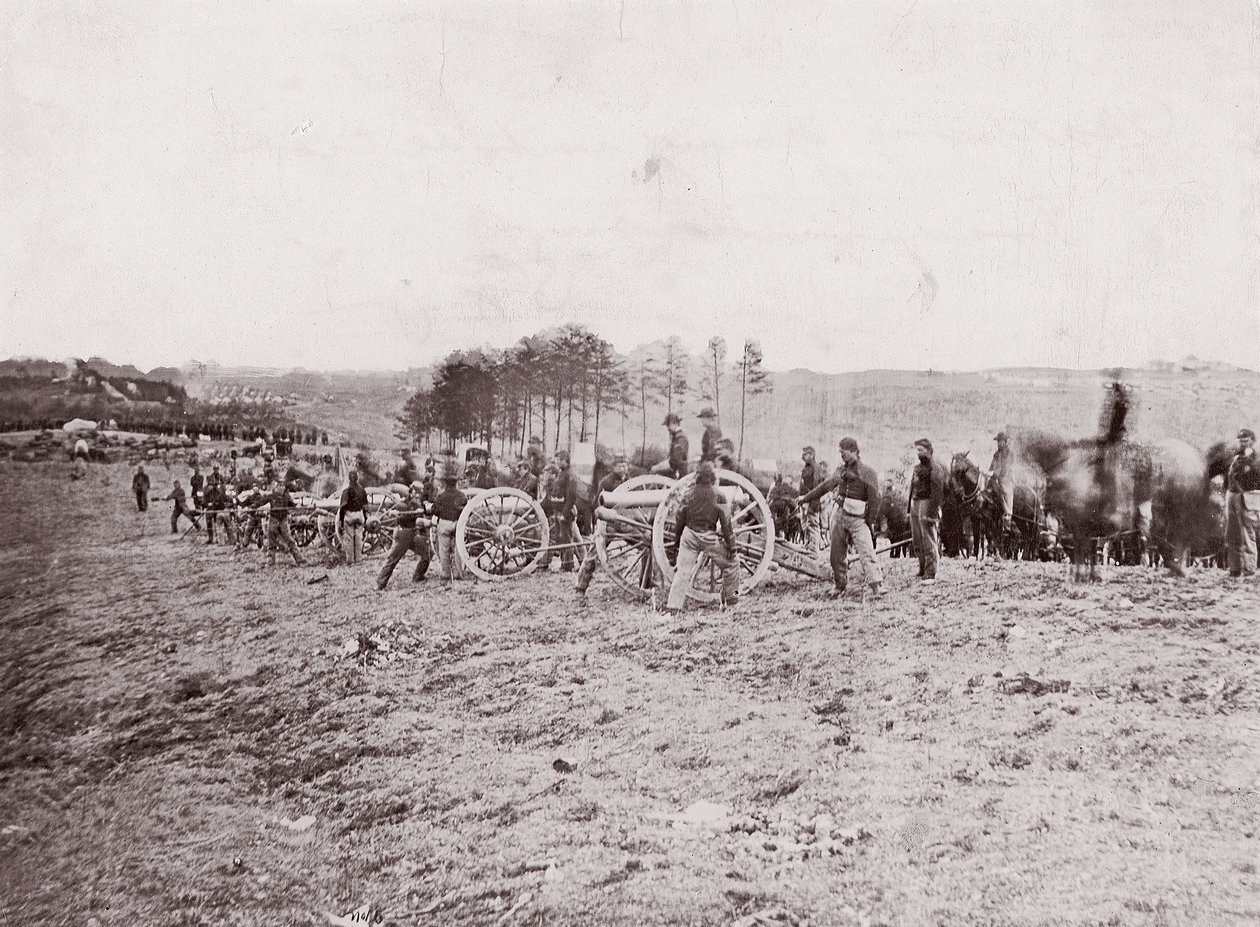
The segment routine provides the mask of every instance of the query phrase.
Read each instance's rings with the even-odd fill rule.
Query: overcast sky
[[[319,368],[397,368],[428,363],[454,347],[507,344],[542,327],[582,319],[621,350],[674,333],[697,351],[711,335],[760,338],[770,369],[971,368],[1016,364],[1099,367],[1195,354],[1260,369],[1260,247],[1256,189],[1260,134],[1260,17],[1255,0],[1119,2],[685,2],[211,3],[21,0],[0,10],[0,355],[101,356],[147,368],[192,360]]]

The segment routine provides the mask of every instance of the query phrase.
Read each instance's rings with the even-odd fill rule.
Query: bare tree
[[[704,361],[704,371],[701,378],[701,396],[706,401],[712,403],[719,422],[721,421],[721,394],[727,348],[725,339],[720,336],[714,335],[707,344]]]
[[[741,398],[739,439],[737,457],[742,461],[746,418],[748,402],[750,398],[770,392],[774,388],[762,366],[763,355],[758,342],[752,339],[745,339],[741,356],[734,364],[735,374],[739,381]]]

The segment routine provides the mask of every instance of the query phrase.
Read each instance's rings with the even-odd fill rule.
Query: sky
[[[1255,0],[1115,2],[644,2],[189,2],[17,0],[0,12],[0,356],[101,357],[146,368],[195,360],[311,369],[398,369],[429,364],[455,348],[508,345],[524,335],[568,321],[583,322],[623,351],[676,333],[697,353],[711,335],[760,341],[769,370],[970,369],[1011,365],[1106,367],[1194,355],[1260,369],[1260,228],[1256,203],[1260,146],[1260,11]]]

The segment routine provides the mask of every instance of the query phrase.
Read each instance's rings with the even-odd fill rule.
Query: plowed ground
[[[373,919],[393,924],[1215,925],[1260,923],[1260,686],[1260,588],[1205,570],[1179,581],[1142,569],[1112,569],[1102,583],[1074,584],[1061,565],[945,563],[940,585],[918,587],[911,560],[890,561],[889,596],[878,602],[822,600],[820,584],[775,573],[733,611],[700,610],[665,620],[597,576],[585,609],[573,600],[570,576],[555,572],[502,583],[411,583],[409,558],[383,594],[372,586],[380,556],[357,568],[281,565],[169,534],[167,503],[136,513],[125,466],[93,465],[86,481],[70,483],[68,465],[0,465],[0,622],[4,636],[0,696],[0,925],[320,924],[367,904]],[[349,657],[342,646],[361,633],[377,642]]]

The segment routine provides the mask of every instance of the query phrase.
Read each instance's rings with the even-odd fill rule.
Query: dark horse
[[[947,492],[947,503],[961,543],[961,551],[966,555],[980,558],[987,550],[1005,557],[1035,559],[1038,555],[1045,518],[1041,501],[1034,489],[1026,484],[1015,484],[1011,531],[1004,531],[1002,502],[993,483],[982,484],[979,466],[969,458],[968,451],[954,454],[951,462]]]
[[[1159,553],[1174,575],[1182,575],[1182,564],[1212,531],[1210,491],[1204,456],[1185,442],[1169,440],[1144,445],[1125,440],[1125,422],[1129,401],[1128,391],[1120,384],[1113,384],[1109,410],[1105,410],[1101,437],[1070,442],[1053,436],[1037,435],[1024,440],[1021,454],[1041,467],[1047,478],[1045,505],[1060,518],[1065,541],[1070,545],[1075,575],[1082,577],[1087,562],[1089,579],[1097,578],[1097,552],[1102,542],[1132,538],[1137,550],[1150,549]]]

